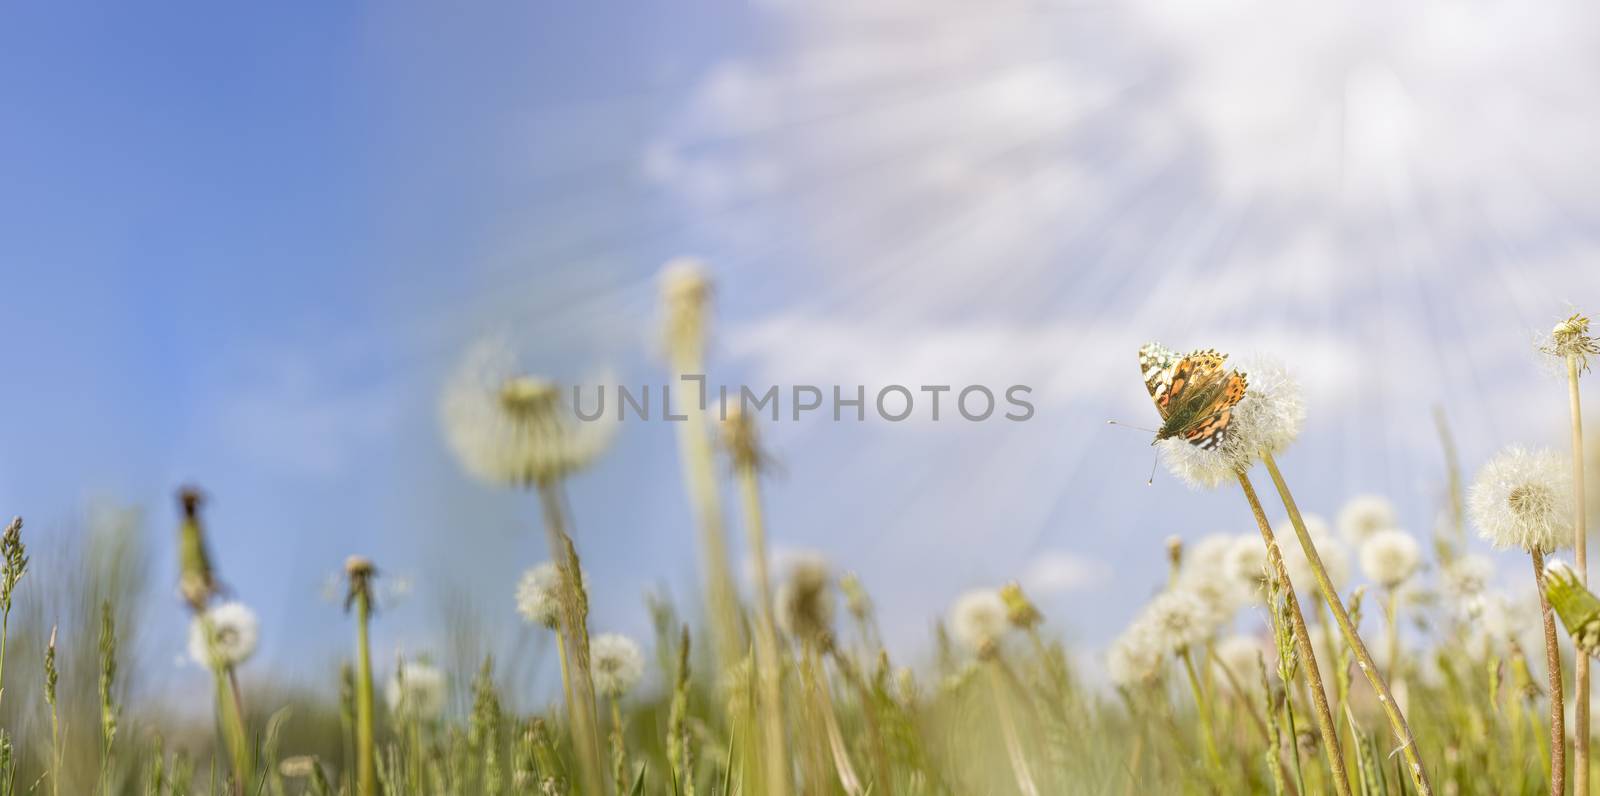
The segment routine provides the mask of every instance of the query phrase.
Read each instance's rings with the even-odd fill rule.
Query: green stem
[[[545,480],[537,484],[551,556],[561,569],[560,630],[564,637],[566,654],[571,665],[568,719],[584,793],[599,794],[604,792],[604,776],[600,758],[596,708],[590,663],[589,642],[586,623],[587,609],[582,583],[581,569],[574,546],[567,532],[563,498],[557,481]]]
[[[1212,779],[1216,786],[1221,789],[1225,783],[1224,767],[1218,750],[1212,718],[1209,696],[1198,676],[1191,653],[1186,647],[1179,654],[1184,666],[1196,703],[1199,714],[1202,738]]]
[[[1287,512],[1324,599],[1332,610],[1336,621],[1345,640],[1355,654],[1359,667],[1376,693],[1406,760],[1413,783],[1421,796],[1433,796],[1431,784],[1413,735],[1403,713],[1395,702],[1387,683],[1377,668],[1339,598],[1337,589],[1328,575],[1291,493],[1270,451],[1262,450],[1259,457],[1267,468]]]
[[[782,665],[771,592],[765,536],[765,523],[755,466],[745,465],[738,468],[738,477],[746,522],[746,532],[754,565],[758,605],[757,616],[757,670],[761,691],[760,709],[765,759],[763,784],[765,793],[775,796],[787,796],[790,787],[781,680]]]
[[[377,782],[375,752],[373,674],[370,648],[369,627],[371,612],[371,599],[365,588],[356,593],[358,638],[357,643],[356,715],[357,775],[359,796],[377,796]]]

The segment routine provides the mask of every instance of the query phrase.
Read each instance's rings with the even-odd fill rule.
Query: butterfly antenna
[[[1154,475],[1156,471],[1159,458],[1158,455],[1153,457],[1152,467],[1149,478],[1147,481],[1147,486],[1153,486]]]
[[[1109,419],[1105,422],[1109,425],[1113,425],[1154,434],[1155,433],[1159,433],[1155,430],[1137,426]]]

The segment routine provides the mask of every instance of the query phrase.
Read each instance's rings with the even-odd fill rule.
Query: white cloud
[[[1036,556],[1027,565],[1019,581],[1029,593],[1045,596],[1099,589],[1110,583],[1112,574],[1110,566],[1105,562],[1064,551],[1047,551]]]

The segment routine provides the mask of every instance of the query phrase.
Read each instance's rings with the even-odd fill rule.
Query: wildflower
[[[397,715],[427,721],[438,717],[443,711],[446,699],[446,682],[443,672],[436,667],[424,662],[402,662],[386,685],[385,698],[391,712]]]
[[[1338,514],[1337,525],[1340,533],[1346,541],[1359,547],[1369,536],[1378,531],[1398,527],[1397,515],[1393,504],[1387,499],[1379,495],[1365,494],[1356,496],[1347,501]]]
[[[1562,457],[1545,450],[1530,451],[1513,445],[1505,449],[1481,469],[1469,492],[1468,501],[1470,513],[1482,537],[1499,549],[1515,548],[1548,553],[1570,542],[1572,538],[1572,511],[1573,489],[1570,469]]]
[[[1403,531],[1392,529],[1375,533],[1362,544],[1359,554],[1362,571],[1369,579],[1389,589],[1398,587],[1414,575],[1421,563],[1421,550],[1415,539]]]
[[[1026,595],[1018,583],[1012,582],[1004,586],[999,593],[1006,607],[1008,621],[1014,627],[1025,630],[1035,627],[1044,620],[1042,614]]]
[[[527,486],[555,480],[589,465],[608,445],[616,425],[603,419],[578,423],[566,412],[557,385],[549,381],[516,373],[514,353],[504,342],[490,339],[472,347],[444,390],[440,411],[448,442],[468,472],[488,482]]]
[[[238,666],[248,660],[255,652],[259,639],[259,625],[256,615],[250,608],[239,602],[225,602],[210,608],[191,622],[188,644],[188,653],[191,659],[202,666],[213,669]]]
[[[954,637],[974,652],[984,654],[992,650],[1010,626],[1007,606],[1001,594],[993,589],[974,589],[964,593],[955,600],[950,610],[948,620]]]
[[[825,559],[816,554],[795,554],[790,561],[786,578],[778,590],[776,597],[778,621],[783,630],[791,636],[803,642],[825,644],[830,642],[835,608],[831,571]]]
[[[560,570],[553,562],[544,562],[525,571],[518,583],[516,590],[516,605],[518,613],[527,621],[553,630],[559,627],[561,576]]]
[[[1600,348],[1589,334],[1589,318],[1576,313],[1558,324],[1553,329],[1549,340],[1539,346],[1544,353],[1564,359],[1571,357],[1576,358],[1580,371],[1588,369],[1588,356],[1600,354]]]
[[[1182,590],[1169,590],[1159,595],[1148,605],[1137,621],[1159,649],[1174,653],[1182,653],[1209,636],[1214,629],[1214,614],[1202,600],[1190,592]]]
[[[1135,627],[1118,638],[1109,648],[1106,661],[1107,671],[1113,683],[1123,687],[1135,687],[1143,685],[1154,679],[1158,672],[1164,653],[1141,628]]]
[[[1248,365],[1248,386],[1244,397],[1232,408],[1230,424],[1219,445],[1206,450],[1179,438],[1167,439],[1158,445],[1162,459],[1174,476],[1196,488],[1212,488],[1237,478],[1237,473],[1246,469],[1261,451],[1277,452],[1283,450],[1297,437],[1305,417],[1305,408],[1298,385],[1282,366],[1270,360],[1259,360]]]
[[[620,697],[633,688],[642,676],[644,668],[643,656],[637,644],[629,638],[620,634],[608,633],[594,636],[591,641],[592,668],[596,689],[608,697]]]

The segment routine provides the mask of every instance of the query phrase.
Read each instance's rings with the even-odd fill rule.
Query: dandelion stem
[[[1324,599],[1333,611],[1335,620],[1346,642],[1355,654],[1359,666],[1376,693],[1407,762],[1413,782],[1421,796],[1432,796],[1431,784],[1409,725],[1351,621],[1323,564],[1285,481],[1270,450],[1261,450],[1260,457],[1268,470],[1287,512]],[[1264,515],[1257,520],[1264,522]]]
[[[781,679],[781,664],[770,583],[768,556],[766,547],[764,514],[760,495],[756,462],[753,457],[736,466],[745,517],[746,533],[754,566],[758,604],[757,619],[757,670],[761,688],[760,711],[765,758],[764,777],[765,792],[774,796],[787,796],[789,789],[789,767],[785,734]]]
[[[1543,585],[1544,557],[1536,547],[1530,551],[1540,602],[1547,656],[1550,710],[1550,771],[1551,793],[1564,794],[1565,768],[1565,751],[1564,704],[1562,677],[1562,667],[1554,616]]]
[[[807,660],[806,671],[810,687],[817,700],[817,708],[823,723],[828,749],[833,761],[835,772],[842,788],[850,796],[863,796],[865,791],[849,757],[848,749],[839,726],[821,662],[812,644],[807,641],[805,655]]]
[[[1010,763],[1019,791],[1026,796],[1038,796],[1039,791],[1033,779],[1021,741],[1007,691],[1006,674],[1000,661],[996,659],[988,663],[997,712]],[[1220,759],[1216,757],[1215,747],[1214,743],[1209,747],[1213,763],[1220,767]]]
[[[359,796],[377,796],[374,723],[374,695],[369,630],[372,605],[369,589],[364,587],[356,590],[354,597],[357,614],[357,671],[355,692],[356,712],[357,779]]]
[[[1200,715],[1201,732],[1209,769],[1214,782],[1219,789],[1225,784],[1225,775],[1222,761],[1217,746],[1208,691],[1201,682],[1194,664],[1192,652],[1185,647],[1179,654],[1195,698],[1197,710]]]
[[[567,706],[574,747],[584,793],[603,793],[603,777],[596,729],[597,721],[586,624],[587,606],[583,590],[581,570],[575,548],[568,533],[563,500],[558,481],[546,478],[537,483],[551,557],[561,569],[560,612],[560,629],[565,638],[565,649],[571,666],[570,679],[571,697]]]
[[[1388,677],[1393,688],[1401,688],[1399,624],[1399,603],[1400,593],[1398,589],[1392,587],[1387,589],[1385,604],[1386,625],[1385,629],[1386,657],[1388,665]]]
[[[1574,543],[1575,565],[1580,583],[1587,586],[1586,535],[1586,489],[1582,416],[1578,377],[1581,370],[1579,356],[1570,352],[1566,358],[1571,424],[1574,495]],[[1590,747],[1590,661],[1588,656],[1580,653],[1575,658],[1575,736],[1574,793],[1588,794]]]
[[[1329,708],[1313,645],[1295,592],[1270,525],[1248,475],[1242,469],[1236,474],[1268,551],[1268,559],[1275,576],[1282,585],[1290,611],[1291,625],[1297,650],[1304,665],[1304,680],[1311,695],[1335,789],[1340,796],[1349,796],[1351,792],[1337,729]],[[1308,556],[1320,578],[1325,579],[1326,575],[1312,550],[1308,550]],[[1338,599],[1331,585],[1324,589],[1324,596],[1333,595],[1332,600]],[[1291,508],[1291,517],[1296,518],[1296,529],[1302,533],[1297,513]],[[1344,617],[1342,607],[1336,610],[1339,617]],[[1431,796],[1431,791],[1424,791],[1424,796]],[[1286,682],[1286,705],[1289,700]]]

